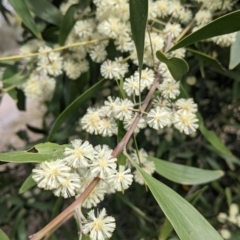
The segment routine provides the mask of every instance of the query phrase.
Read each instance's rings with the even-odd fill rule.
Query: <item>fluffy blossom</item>
[[[82,230],[85,235],[89,235],[90,239],[93,240],[103,240],[108,239],[112,236],[112,232],[113,232],[116,226],[114,218],[110,216],[106,216],[106,212],[105,207],[96,217],[94,213],[94,209],[89,212],[88,213],[88,220],[83,222]]]
[[[87,141],[83,141],[79,139],[76,139],[72,141],[71,140],[72,148],[66,147],[64,153],[65,156],[64,160],[67,165],[73,168],[85,167],[89,166],[89,161],[93,159],[93,146]]]
[[[166,126],[170,126],[172,122],[172,117],[171,112],[163,108],[157,107],[155,108],[150,110],[150,111],[147,116],[147,122],[149,126],[157,130],[162,128]]]

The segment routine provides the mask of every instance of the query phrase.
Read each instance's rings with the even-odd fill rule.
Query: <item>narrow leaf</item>
[[[173,57],[168,59],[164,54],[164,53],[159,50],[156,53],[157,58],[162,62],[166,64],[172,76],[175,80],[181,80],[182,77],[188,72],[189,68],[187,63],[184,59]]]
[[[148,11],[148,0],[131,0],[129,1],[130,13],[130,19],[131,29],[133,41],[134,41],[137,53],[139,66],[139,71],[141,75],[142,68],[144,51],[144,47],[145,33],[147,21]]]
[[[32,179],[32,175],[29,175],[27,179],[26,179],[22,185],[19,190],[20,195],[21,194],[25,192],[30,189],[36,185],[36,182]]]
[[[25,25],[28,27],[37,38],[41,38],[41,36],[37,26],[35,22],[34,21],[33,17],[32,17],[25,1],[26,0],[9,0],[9,2],[12,6]]]
[[[140,168],[134,161],[130,160],[134,167],[139,171],[153,195],[156,200],[164,213],[171,223],[176,232],[181,240],[204,240],[209,239],[220,240],[224,240],[218,233],[200,213],[189,203],[172,189],[155,179]]]
[[[163,176],[164,177],[174,182],[186,185],[191,185],[202,184],[208,182],[214,181],[214,180],[218,179],[224,175],[224,172],[220,170],[205,170],[193,167],[178,164],[161,160],[150,156],[149,155],[148,159],[154,162],[156,168],[156,172]]]
[[[239,10],[232,12],[216,19],[203,27],[187,36],[181,40],[170,49],[169,52],[189,45],[196,42],[206,39],[221,35],[230,33],[235,32],[240,30],[240,10]]]
[[[218,61],[218,60],[204,53],[193,49],[187,48],[186,47],[187,51],[191,52],[204,62],[206,64],[208,64],[219,70],[224,70],[223,66]]]
[[[44,0],[26,0],[27,5],[32,12],[37,16],[43,20],[54,25],[59,26],[60,26],[62,18],[62,16],[60,12],[57,7],[53,5],[50,1]]]
[[[2,229],[0,229],[0,239],[3,240],[10,240],[8,236],[4,233]]]
[[[210,130],[207,129],[204,124],[202,117],[198,112],[197,115],[197,116],[199,120],[199,129],[202,134],[206,139],[209,143],[210,142],[213,147],[220,153],[224,156],[226,160],[237,164],[240,165],[240,162],[238,158],[232,154],[230,150],[225,146],[219,138],[214,131]]]
[[[45,161],[53,159],[51,154],[42,154],[30,153],[26,151],[14,151],[16,152],[0,153],[0,161],[5,162],[23,163],[36,163]]]
[[[106,79],[104,79],[100,81],[86,91],[70,104],[58,117],[53,125],[48,137],[48,140],[50,140],[52,136],[61,126],[64,121],[77,109],[84,103],[98,92],[101,87],[106,81]]]
[[[239,58],[240,54],[240,31],[237,33],[236,40],[231,46],[230,54],[230,58],[229,69],[232,69],[236,67],[240,62],[240,56]]]
[[[3,153],[0,153],[0,161],[5,162],[26,163],[36,163],[45,161],[49,161],[53,159],[61,158],[63,157],[63,153],[65,149],[66,145],[60,145],[53,143],[52,143],[47,142],[47,143],[34,145],[34,147],[27,151],[19,151]]]
[[[22,76],[18,73],[16,73],[16,74],[6,79],[2,80],[4,86],[4,84],[12,85],[16,85],[21,84],[27,81],[27,78]]]

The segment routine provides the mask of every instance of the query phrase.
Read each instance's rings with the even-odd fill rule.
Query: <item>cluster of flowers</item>
[[[48,161],[38,164],[33,170],[32,178],[37,182],[37,186],[46,190],[51,190],[57,196],[62,196],[65,198],[75,196],[79,196],[96,177],[99,177],[101,180],[89,195],[82,205],[83,207],[88,208],[95,207],[98,203],[104,199],[105,194],[111,194],[117,191],[123,191],[129,188],[134,178],[137,183],[144,184],[144,180],[137,171],[131,172],[131,167],[129,163],[125,166],[119,165],[117,168],[117,159],[112,157],[112,150],[106,145],[93,147],[88,141],[83,141],[79,139],[76,139],[71,142],[71,147],[66,147],[64,153],[65,158],[54,161]],[[83,226],[82,230],[84,234],[89,234],[92,240],[109,238],[115,227],[115,221],[113,217],[106,217],[106,211],[104,208],[96,219],[93,209],[88,213],[89,219],[83,221]],[[131,158],[143,168],[149,175],[153,174],[155,167],[153,162],[148,161],[146,152],[142,149],[138,153],[134,152],[131,154]]]
[[[232,203],[230,206],[229,210],[229,214],[223,213],[222,212],[218,214],[217,218],[220,223],[224,223],[225,224],[229,223],[234,225],[240,228],[240,216],[239,207],[236,203]],[[224,228],[219,231],[224,239],[228,239],[231,238],[231,233],[228,229]]]
[[[70,46],[77,42],[85,42],[90,44],[69,47],[67,50],[57,52],[51,47],[47,46],[46,42],[37,40],[31,40],[22,47],[20,51],[22,55],[38,51],[40,55],[36,58],[25,58],[24,60],[30,73],[28,81],[21,86],[27,97],[33,98],[41,96],[46,100],[50,100],[57,81],[52,78],[65,73],[69,79],[75,80],[79,78],[81,74],[89,70],[88,55],[93,62],[101,63],[105,61],[107,57],[107,51],[106,49],[111,38],[117,51],[123,54],[128,54],[133,63],[138,65],[138,60],[131,34],[131,30],[129,20],[129,11],[128,0],[93,0],[97,10],[93,16],[90,7],[79,11],[75,16],[77,20],[65,43]],[[212,20],[215,12],[222,10],[227,11],[231,10],[236,1],[232,0],[221,1],[221,0],[208,1],[204,0],[195,0],[202,4],[202,8],[193,14],[192,9],[196,8],[189,8],[189,4],[183,5],[177,0],[158,0],[156,1],[149,1],[148,23],[150,24],[149,33],[146,34],[143,63],[149,67],[154,67],[154,63],[158,61],[154,53],[158,50],[163,50],[167,37],[171,36],[173,41],[181,35],[183,28],[193,20],[192,31],[194,31]],[[235,40],[235,33],[213,38],[210,40],[221,46],[230,46]],[[60,5],[60,10],[64,15],[72,5],[78,3],[78,0],[68,0]],[[185,57],[185,49],[182,48],[171,53],[170,56]],[[96,39],[102,40],[95,43],[89,42]],[[129,72],[127,67],[124,72]]]
[[[156,130],[171,126],[172,125],[180,131],[186,134],[190,134],[196,131],[197,127],[197,119],[195,114],[197,111],[197,106],[193,101],[193,99],[185,99],[181,98],[175,100],[180,93],[179,87],[179,83],[173,79],[165,64],[161,63],[158,70],[161,74],[162,80],[158,88],[158,93],[156,93],[152,103],[152,107],[149,112],[144,114],[135,129],[135,133],[139,133],[140,129],[146,128],[147,125]],[[122,99],[109,96],[101,108],[89,108],[84,116],[80,120],[80,125],[83,129],[92,134],[99,134],[105,136],[112,136],[113,134],[117,134],[117,121],[119,120],[123,121],[125,130],[128,130],[135,118],[138,105],[135,100],[135,96],[137,96],[147,88],[148,90],[154,82],[155,74],[151,69],[146,68],[142,71],[140,83],[139,82],[139,72],[135,72],[132,76],[126,78],[123,84],[123,89],[129,98]],[[124,65],[116,61],[107,60],[101,67],[101,73],[107,78],[118,80],[119,74],[124,70],[119,71],[116,65]]]

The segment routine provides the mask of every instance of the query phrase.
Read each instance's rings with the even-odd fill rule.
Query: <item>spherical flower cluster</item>
[[[222,212],[218,214],[217,219],[219,222],[224,224],[228,223],[238,226],[236,227],[240,227],[240,216],[239,207],[236,203],[232,203],[230,206],[229,210],[229,214],[224,213]],[[224,228],[223,228],[219,231],[220,233],[224,239],[230,239],[231,237],[231,233],[228,229]]]
[[[235,42],[236,38],[236,33],[229,33],[231,34],[226,34],[218,36],[215,37],[211,39],[213,42],[222,47],[227,47],[231,46],[231,44]]]
[[[71,197],[82,193],[95,177],[98,177],[104,180],[99,182],[95,189],[90,194],[83,204],[84,207],[90,208],[97,205],[101,201],[102,201],[110,186],[112,187],[112,192],[126,190],[131,185],[133,176],[129,168],[122,166],[117,167],[117,159],[112,157],[112,150],[106,145],[93,147],[88,141],[83,141],[79,139],[71,140],[71,146],[65,148],[64,154],[65,158],[54,161],[48,161],[37,165],[35,169],[33,169],[33,179],[37,182],[38,187],[53,191],[56,196]]]
[[[114,218],[110,216],[106,216],[106,211],[104,207],[96,217],[94,213],[94,209],[89,212],[88,213],[88,218],[87,220],[83,222],[82,230],[85,235],[89,235],[89,236],[91,240],[100,240],[109,239],[112,235],[113,232],[116,226]]]

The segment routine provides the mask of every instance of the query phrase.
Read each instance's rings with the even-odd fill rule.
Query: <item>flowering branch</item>
[[[2,61],[15,60],[29,57],[33,57],[41,55],[48,54],[52,52],[58,52],[72,47],[83,46],[90,44],[96,43],[110,39],[108,38],[102,38],[100,39],[96,39],[83,42],[81,42],[71,43],[71,44],[59,47],[57,47],[49,51],[39,52],[26,54],[3,57],[0,58],[0,62]]]
[[[55,230],[59,227],[65,222],[66,218],[69,219],[73,214],[75,209],[81,205],[91,192],[101,179],[97,177],[90,184],[80,196],[68,207],[54,219],[42,229],[38,232],[30,236],[31,240],[39,240],[43,237],[50,231],[54,228]],[[140,112],[135,118],[131,126],[123,138],[118,144],[115,148],[112,153],[112,157],[114,158],[118,156],[123,150],[132,135],[140,120],[150,101],[152,96],[159,84],[162,79],[159,73],[158,72],[153,83],[141,107],[140,108]]]

